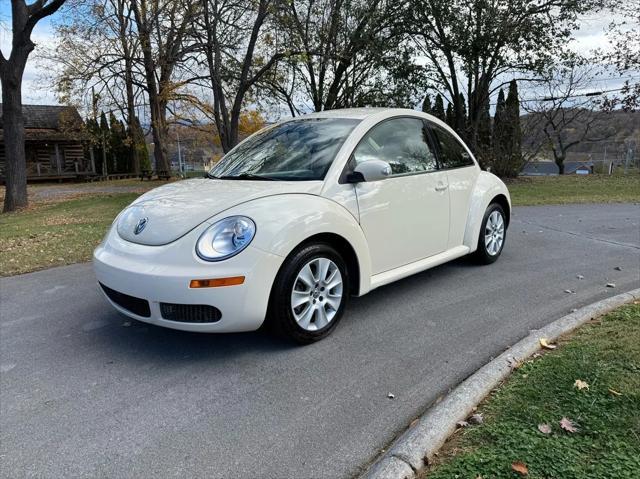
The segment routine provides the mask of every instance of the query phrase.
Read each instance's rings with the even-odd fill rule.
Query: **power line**
[[[596,91],[584,93],[569,95],[564,95],[556,97],[550,96],[551,97],[535,98],[518,100],[520,104],[530,102],[539,101],[541,102],[559,100],[564,100],[570,98],[586,97],[599,96],[608,93],[620,91],[624,90],[627,87],[622,87],[620,88],[605,90]],[[498,103],[490,103],[491,106],[496,106]]]

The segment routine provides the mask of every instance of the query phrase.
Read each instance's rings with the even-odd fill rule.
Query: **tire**
[[[491,203],[487,209],[483,218],[478,241],[478,247],[474,255],[476,262],[480,264],[490,264],[495,262],[501,255],[506,239],[507,226],[505,213],[502,207],[496,203]],[[489,233],[493,236],[493,241],[487,240]],[[496,224],[496,217],[499,217],[500,221]]]
[[[306,245],[295,251],[287,258],[277,275],[272,289],[267,320],[268,326],[273,332],[302,344],[309,344],[325,338],[335,329],[343,314],[349,295],[349,278],[345,262],[337,251],[327,244],[318,243]],[[294,308],[294,301],[299,304]]]

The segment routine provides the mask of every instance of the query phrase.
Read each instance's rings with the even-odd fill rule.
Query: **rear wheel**
[[[268,321],[276,332],[303,344],[307,344],[320,340],[332,332],[342,316],[349,293],[348,271],[342,258],[333,248],[325,244],[310,244],[295,252],[288,258],[278,274],[272,291]]]
[[[501,254],[506,238],[506,217],[503,209],[498,203],[493,203],[487,209],[484,216],[478,241],[478,247],[475,253],[475,259],[482,264],[490,264],[496,261]]]

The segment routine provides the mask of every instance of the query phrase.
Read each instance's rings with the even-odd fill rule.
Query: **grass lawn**
[[[640,202],[640,174],[632,173],[625,175],[591,175],[585,176],[573,175],[549,177],[523,177],[507,182],[514,206],[577,203],[617,202]]]
[[[519,462],[528,469],[528,478],[589,479],[604,478],[619,479],[640,477],[640,302],[635,302],[593,321],[559,343],[559,348],[523,365],[478,408],[484,419],[483,424],[461,428],[444,446],[435,465],[426,472],[422,479],[459,478],[512,478],[526,476],[513,470],[513,464]],[[565,417],[576,423],[577,432],[562,430],[559,422]],[[589,386],[581,389],[575,386],[576,379],[583,381]],[[539,425],[548,425],[551,429],[545,433],[538,429]]]
[[[23,211],[0,215],[0,276],[12,275],[49,267],[80,262],[89,260],[93,250],[101,240],[109,226],[118,212],[137,197],[138,193],[121,193],[75,198],[53,203],[37,204]]]
[[[0,214],[0,276],[12,275],[49,267],[89,260],[93,249],[101,239],[112,220],[123,207],[143,192],[166,183],[158,181],[121,180],[107,182],[80,184],[74,183],[29,185],[30,207],[24,211],[8,214]],[[630,174],[625,176],[597,176],[579,177],[574,175],[563,177],[544,177],[522,178],[510,181],[508,185],[515,206],[568,203],[640,201],[640,174]],[[0,201],[4,196],[4,187],[0,187]]]

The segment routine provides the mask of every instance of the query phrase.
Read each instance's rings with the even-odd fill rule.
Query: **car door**
[[[351,168],[364,161],[375,159],[387,162],[391,167],[391,174],[383,180],[359,183],[355,186],[359,211],[359,219],[370,249],[373,274],[381,273],[445,251],[448,243],[449,221],[449,196],[446,172],[438,171],[435,152],[426,123],[422,119],[411,117],[398,117],[382,121],[373,127],[363,138],[354,150],[350,163]]]
[[[445,128],[432,122],[428,122],[438,150],[439,168],[446,173],[449,189],[450,212],[448,249],[462,245],[470,207],[471,195],[479,174],[480,170],[470,154],[460,140]]]

